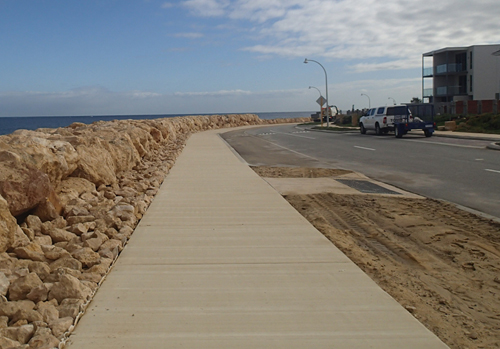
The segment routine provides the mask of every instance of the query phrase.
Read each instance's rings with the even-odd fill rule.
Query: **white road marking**
[[[496,170],[488,169],[484,169],[487,171],[496,173],[500,173],[500,171]]]
[[[402,138],[403,141],[412,142],[426,143],[430,144],[443,145],[457,147],[465,148],[484,149],[485,147],[463,145],[446,143],[436,142],[421,140],[403,139]]]
[[[319,161],[317,158],[301,153],[286,147],[275,143],[265,139],[261,138],[263,140],[280,148],[287,150],[291,152],[299,155],[302,156],[315,160]]]
[[[363,147],[359,146],[353,146],[356,148],[365,150],[374,151],[377,149]]]
[[[278,134],[292,136],[303,138],[311,139],[315,140],[316,138],[304,136],[290,133],[284,133],[276,132],[276,134]]]

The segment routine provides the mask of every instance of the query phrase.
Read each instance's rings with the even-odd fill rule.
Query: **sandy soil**
[[[452,348],[485,348],[500,347],[500,224],[474,215],[437,200],[367,195],[344,195],[329,193],[286,195],[285,197],[295,208],[397,301]],[[339,176],[347,172],[342,170],[303,168],[256,168],[255,171],[264,177],[300,177],[315,178],[323,176]]]

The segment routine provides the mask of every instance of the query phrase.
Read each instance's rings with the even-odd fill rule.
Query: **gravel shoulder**
[[[352,193],[323,192],[310,183],[307,194],[302,188],[297,188],[296,193],[288,187],[284,198],[387,292],[451,348],[485,348],[500,347],[500,224],[461,210],[454,206],[437,200],[400,195],[376,195]],[[279,178],[328,178],[333,179],[348,176],[350,171],[312,168],[288,168],[252,167],[256,172],[275,186]]]

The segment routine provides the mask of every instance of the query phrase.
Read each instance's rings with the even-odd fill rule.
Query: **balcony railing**
[[[443,64],[436,67],[436,74],[454,73],[465,72],[465,68],[464,64],[460,63],[456,63],[454,64]]]
[[[423,71],[423,76],[425,77],[429,77],[433,76],[433,69],[432,67],[430,68],[424,68]]]
[[[436,96],[447,96],[462,95],[467,94],[466,88],[463,86],[444,86],[442,87],[437,87],[436,90]]]

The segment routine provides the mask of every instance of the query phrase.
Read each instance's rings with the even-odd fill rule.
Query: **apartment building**
[[[490,100],[499,99],[500,89],[500,48],[500,44],[495,45],[477,45],[466,47],[448,47],[422,54],[422,96],[424,101],[432,103],[439,108],[435,109],[444,112],[452,106],[454,102],[474,100]]]

